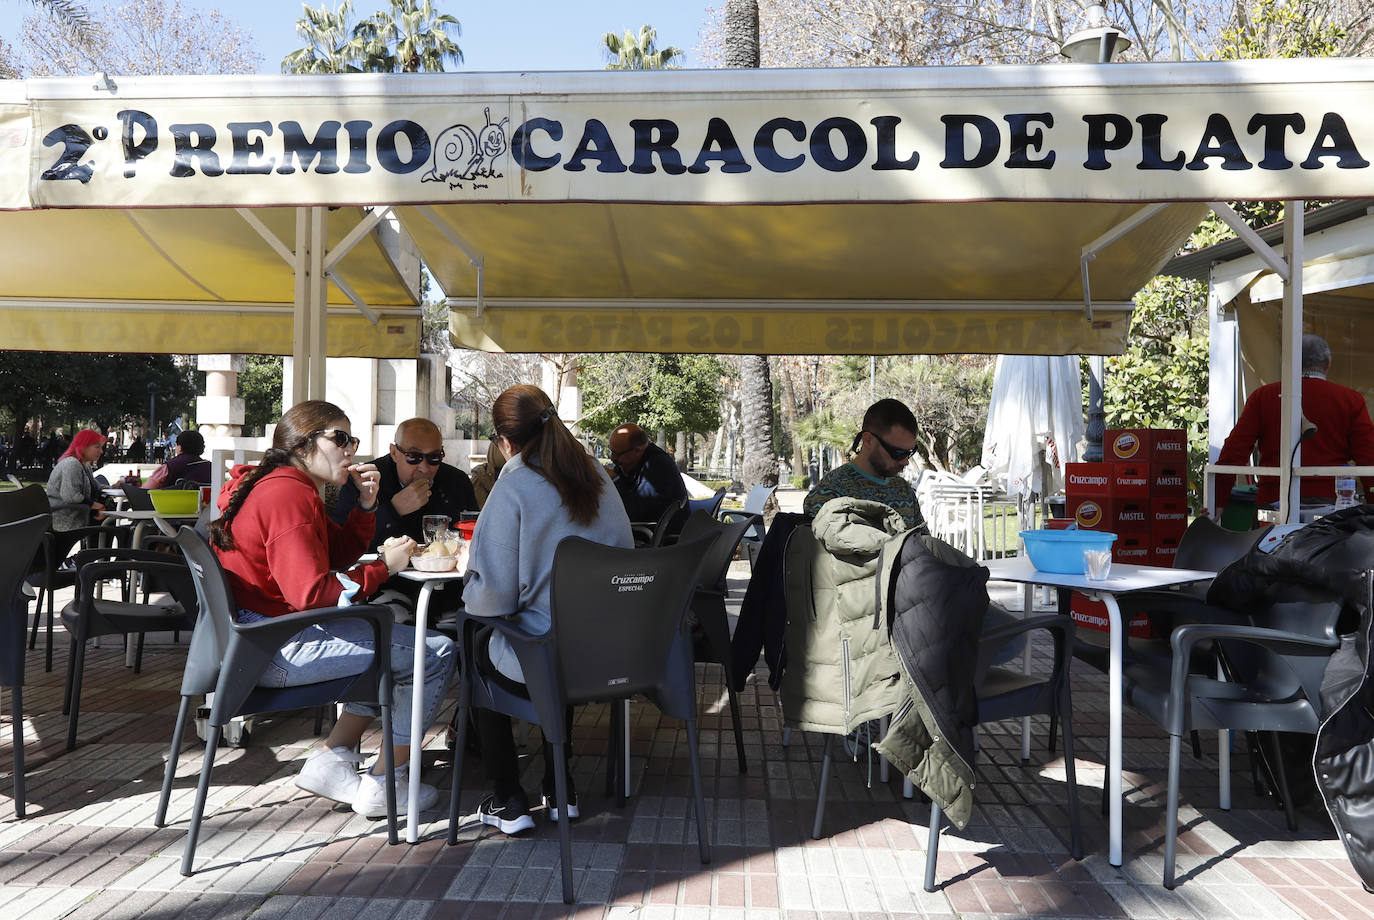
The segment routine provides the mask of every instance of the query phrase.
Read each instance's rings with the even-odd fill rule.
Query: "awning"
[[[394,206],[449,298],[455,342],[488,349],[849,353],[974,352],[1055,354],[1122,350],[1131,298],[1192,230],[1207,200],[1348,196],[1366,189],[1374,140],[1374,61],[1324,59],[1143,65],[266,77],[114,78],[108,89],[89,78],[0,83],[0,209],[135,210]],[[237,308],[257,295],[230,293],[224,278],[193,270],[193,280]],[[152,297],[120,290],[115,299],[158,300],[189,280],[165,273]],[[81,224],[65,237],[64,255],[89,236]],[[163,258],[136,250],[127,265]]]

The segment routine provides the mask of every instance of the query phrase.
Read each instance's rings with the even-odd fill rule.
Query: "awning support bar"
[[[236,213],[250,225],[288,265],[294,266],[296,261],[295,253],[288,247],[248,208],[235,208]]]
[[[448,241],[457,247],[467,255],[470,264],[476,271],[476,303],[475,314],[478,319],[482,318],[485,309],[484,290],[484,257],[474,252],[473,248],[455,231],[440,220],[432,207],[423,206],[418,209],[444,236]]]
[[[1094,260],[1099,252],[1168,207],[1168,203],[1155,203],[1146,206],[1128,217],[1082,248],[1080,264],[1084,302],[1084,312],[1087,320],[1092,322],[1093,316],[1090,282],[1089,263]]]
[[[342,258],[383,220],[391,214],[393,208],[389,206],[375,208],[370,212],[342,239],[338,245],[329,251],[324,263],[325,272],[329,273]]]
[[[1240,239],[1280,278],[1286,283],[1290,278],[1289,267],[1282,257],[1270,246],[1225,202],[1209,202],[1210,209],[1237,234]]]
[[[369,306],[343,279],[333,272],[326,270],[325,275],[326,280],[333,283],[367,320],[373,326],[377,325],[379,318]]]

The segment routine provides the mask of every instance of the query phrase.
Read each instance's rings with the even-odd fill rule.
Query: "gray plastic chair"
[[[229,583],[209,544],[190,527],[182,526],[176,540],[186,559],[199,608],[182,683],[180,704],[155,819],[156,827],[165,827],[167,811],[184,734],[195,697],[214,692],[209,714],[206,747],[180,873],[190,876],[215,757],[224,726],[235,716],[315,707],[328,703],[353,701],[378,703],[381,707],[383,764],[389,781],[385,783],[389,843],[398,843],[391,722],[392,677],[389,654],[376,655],[370,668],[359,674],[308,685],[279,688],[258,687],[257,683],[276,652],[300,630],[316,623],[354,617],[370,624],[378,650],[391,648],[391,608],[377,605],[357,605],[300,611],[244,625],[235,621],[236,606]]]
[[[580,703],[617,701],[643,693],[668,717],[685,720],[695,804],[700,862],[709,864],[710,850],[698,749],[695,669],[686,615],[710,541],[703,539],[657,548],[623,549],[569,536],[559,542],[552,565],[551,630],[541,635],[531,634],[505,618],[472,617],[459,611],[461,674],[458,726],[449,816],[448,845],[457,843],[460,798],[470,708],[483,708],[540,725],[554,755],[555,796],[560,815],[567,815],[566,708]],[[528,697],[514,695],[480,672],[473,660],[474,635],[483,626],[504,634],[516,654],[526,681]],[[570,821],[560,820],[559,825],[563,901],[574,902]],[[619,776],[617,751],[613,751],[607,768]]]
[[[1247,618],[1246,625],[1197,623],[1176,628],[1170,636],[1172,655],[1168,671],[1142,661],[1126,666],[1124,701],[1163,727],[1170,737],[1164,876],[1165,888],[1175,888],[1175,866],[1182,735],[1194,729],[1224,729],[1260,732],[1272,740],[1274,731],[1316,734],[1322,709],[1320,691],[1327,662],[1340,645],[1335,629],[1342,603],[1313,595],[1310,600],[1280,602]],[[1214,643],[1222,660],[1228,679],[1217,680],[1192,672],[1191,660],[1202,643]],[[1374,600],[1374,572],[1361,574],[1364,595]],[[1290,827],[1297,826],[1290,795],[1283,796]],[[1282,756],[1274,756],[1274,763],[1280,784],[1286,786]]]
[[[38,554],[51,519],[46,509],[46,497],[41,487],[33,486],[25,490],[0,494],[0,688],[9,688],[12,708],[13,790],[16,817],[23,818],[26,814],[24,775],[24,756],[22,688],[24,680],[26,618],[28,613],[28,597],[22,590],[32,562]],[[34,490],[42,501],[43,512],[31,515],[35,506],[28,489]]]

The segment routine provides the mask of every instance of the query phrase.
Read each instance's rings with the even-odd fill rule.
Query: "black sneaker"
[[[559,818],[559,811],[556,801],[556,795],[552,793],[547,793],[542,796],[542,804],[553,821],[557,822]],[[569,800],[567,809],[570,820],[577,820],[580,816],[575,790],[569,789]]]
[[[494,793],[482,800],[478,807],[477,813],[480,823],[495,827],[505,834],[512,835],[533,829],[535,825],[527,807],[520,801],[514,799],[498,805]]]

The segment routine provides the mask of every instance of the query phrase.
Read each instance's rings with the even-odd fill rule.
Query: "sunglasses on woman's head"
[[[359,439],[350,435],[347,431],[340,429],[328,429],[314,432],[311,437],[325,437],[341,449],[356,449],[360,443]]]
[[[443,449],[425,454],[418,451],[404,449],[397,445],[397,449],[401,452],[406,462],[410,465],[418,465],[423,461],[431,466],[437,466],[442,462],[446,455]]]

